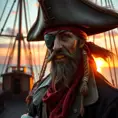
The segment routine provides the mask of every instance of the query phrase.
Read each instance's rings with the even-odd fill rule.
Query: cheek
[[[71,53],[75,52],[77,44],[77,40],[73,40],[75,41],[71,41],[67,43],[66,42],[64,47]]]
[[[77,40],[74,40],[72,48],[75,49],[76,49],[77,44]]]
[[[70,53],[71,53],[75,52],[77,44],[77,41],[75,39],[71,44],[68,49],[69,49]]]

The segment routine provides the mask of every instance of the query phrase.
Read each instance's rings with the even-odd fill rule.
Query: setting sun
[[[96,65],[97,67],[97,71],[99,72],[103,71],[100,69],[103,69],[101,68],[106,66],[106,62],[101,58],[95,58]]]

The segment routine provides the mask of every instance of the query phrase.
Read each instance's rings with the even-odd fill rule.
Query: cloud
[[[18,31],[18,29],[14,29],[10,27],[8,27],[5,29],[5,33],[9,35],[13,35],[11,34],[17,35]],[[22,29],[22,33],[26,35],[26,30],[24,29]]]
[[[18,30],[8,27],[7,27],[5,31],[5,33],[10,34],[15,34],[16,35],[18,31]]]
[[[16,11],[12,11],[11,14],[16,15],[18,13]]]
[[[0,64],[4,64],[5,61],[5,57],[7,56],[0,56]]]
[[[0,44],[0,48],[8,48],[8,44]]]

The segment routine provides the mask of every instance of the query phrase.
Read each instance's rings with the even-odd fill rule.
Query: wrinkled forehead
[[[51,29],[47,29],[44,31],[44,35],[47,34],[56,34],[66,32],[72,32],[70,29],[66,28],[55,28]]]
[[[59,32],[70,32],[77,36],[81,37],[82,38],[86,39],[87,35],[87,34],[78,28],[74,27],[57,27],[55,28],[51,28],[45,29],[44,34],[44,35],[47,34],[55,34]]]

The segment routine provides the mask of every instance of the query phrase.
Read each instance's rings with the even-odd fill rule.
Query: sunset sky
[[[26,4],[27,11],[28,15],[28,23],[29,29],[35,21],[36,20],[38,4],[37,0],[25,0]],[[32,43],[33,50],[32,51],[34,64],[35,63],[37,64],[42,63],[46,48],[44,42],[37,43],[36,41],[36,43]],[[13,8],[9,18],[3,32],[3,34],[10,34],[14,31],[17,35],[18,27],[18,21],[17,21],[15,29],[13,30],[13,23],[16,13],[17,0]],[[5,59],[5,57],[7,54],[8,45],[11,41],[11,39],[9,38],[4,37],[0,37],[0,64],[3,64]],[[3,17],[0,21],[0,29],[2,28],[8,14],[9,10],[11,7],[14,0],[8,0],[8,4],[3,16]],[[95,39],[96,37],[95,43],[99,45],[100,46],[105,47],[104,38],[104,34],[100,34],[95,36]],[[21,49],[22,53],[21,62],[22,64],[26,64],[28,60],[26,62],[26,59],[24,58],[26,55],[26,53],[23,48]],[[7,0],[1,0],[0,3],[0,16],[1,16],[3,9]],[[23,13],[23,18],[22,22],[23,24],[22,29],[23,27],[22,31],[24,34],[25,35],[26,35],[26,31],[24,19],[24,15]],[[17,49],[16,47],[14,54],[13,63],[17,63],[16,58],[17,60]],[[118,0],[112,0],[114,4],[116,11],[118,11],[117,7],[115,6],[118,6]],[[117,30],[114,30],[115,39],[118,39],[118,34]],[[109,40],[109,38],[108,38],[107,39],[108,49],[110,49]],[[102,61],[102,67],[103,66],[107,66],[107,63],[106,63]],[[118,46],[118,40],[115,40],[116,45]],[[90,37],[89,40],[92,41],[93,41],[93,37]],[[116,60],[116,65],[118,68],[118,64]],[[100,1],[101,0],[98,0],[98,3],[101,4]],[[100,60],[98,59],[98,63],[101,63]],[[94,2],[97,0],[90,0]],[[14,41],[14,39],[12,39],[12,44]],[[114,45],[113,47],[113,52],[114,50]],[[107,36],[108,37],[108,34]],[[112,43],[113,45],[113,42]]]

